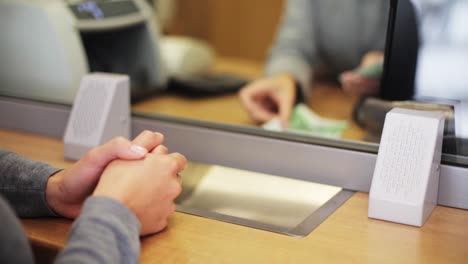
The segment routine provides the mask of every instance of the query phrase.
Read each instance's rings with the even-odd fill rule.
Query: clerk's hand
[[[358,96],[374,96],[379,93],[380,83],[380,78],[371,78],[365,77],[360,75],[354,71],[346,71],[341,74],[340,78],[342,85],[342,89],[348,94]]]
[[[163,142],[163,134],[148,131],[144,131],[133,140],[132,142],[124,138],[119,137],[112,140],[105,144],[92,149],[82,158],[70,168],[59,172],[50,177],[47,184],[46,195],[46,199],[49,206],[53,211],[62,216],[70,218],[74,218],[78,217],[85,199],[93,192],[102,174],[109,163],[116,159],[131,160],[137,160],[142,159]]]
[[[141,223],[140,235],[146,235],[161,231],[167,226],[168,218],[175,210],[175,206],[174,199],[179,195],[182,190],[179,173],[185,168],[187,161],[185,157],[178,153],[168,154],[168,149],[161,145],[149,154],[142,160],[133,161],[117,160],[113,161],[105,170],[93,194],[96,196],[104,196],[112,198],[120,202],[132,210]]]
[[[242,88],[239,94],[241,100],[251,118],[257,122],[263,123],[270,120],[275,117],[279,117],[284,128],[288,127],[289,120],[296,95],[296,88],[294,78],[288,74],[284,74],[271,77],[260,79],[253,82]]]
[[[364,68],[379,63],[383,63],[384,56],[382,52],[378,51],[372,51],[365,54],[362,59],[359,67],[353,70],[343,72],[340,76],[340,80],[342,84],[342,89],[348,94],[359,96],[365,96],[376,95],[379,93],[380,85],[380,77],[371,78],[363,76],[357,73],[360,68]]]

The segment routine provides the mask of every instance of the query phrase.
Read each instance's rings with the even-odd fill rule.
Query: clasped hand
[[[49,178],[46,191],[46,199],[49,207],[59,215],[70,218],[78,218],[85,199],[91,195],[111,197],[131,209],[140,221],[142,226],[140,234],[144,235],[157,232],[166,227],[168,218],[175,210],[174,200],[180,193],[182,189],[179,173],[185,168],[187,161],[185,157],[178,153],[169,153],[167,148],[163,144],[163,134],[148,131],[144,131],[132,141],[122,138],[116,138],[103,145],[94,148],[70,168],[59,172]]]

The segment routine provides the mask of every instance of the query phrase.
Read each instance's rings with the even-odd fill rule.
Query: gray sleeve
[[[139,233],[140,227],[140,223],[134,214],[124,205],[113,199],[105,197],[91,197],[86,200],[79,218],[75,221],[70,232],[67,244],[65,248],[56,259],[56,263],[137,263],[139,259],[140,249]]]
[[[273,47],[271,51],[267,65],[265,74],[270,76],[275,74],[288,73],[293,75],[296,80],[300,85],[305,98],[308,98],[313,76],[313,67],[317,62],[317,47],[315,41],[314,31],[313,6],[313,1],[309,0],[289,0],[282,18],[282,23],[278,33]]]
[[[21,263],[25,264],[30,263],[34,263],[33,253],[31,249],[30,245],[21,225],[12,209],[3,198],[0,194],[0,217],[1,221],[0,232],[0,263]]]
[[[56,215],[48,206],[46,201],[45,194],[48,178],[59,170],[41,162],[35,162],[9,151],[0,150],[0,192],[9,202],[20,217],[27,217],[50,216]]]

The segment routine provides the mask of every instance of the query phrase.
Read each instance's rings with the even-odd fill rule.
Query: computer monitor
[[[410,0],[391,0],[385,51],[383,76],[381,81],[380,98],[393,101],[398,100],[407,100],[412,98],[415,90],[414,87],[419,45],[420,41],[418,32],[416,12]]]
[[[463,0],[443,1],[411,0],[391,0],[391,7],[388,26],[384,65],[384,71],[381,85],[380,98],[390,100],[402,100],[427,98],[431,97],[439,101],[449,100],[468,101],[468,85],[466,81],[466,70],[468,66],[468,2]]]

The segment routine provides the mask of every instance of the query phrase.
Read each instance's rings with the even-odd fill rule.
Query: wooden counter
[[[143,238],[142,242],[141,263],[468,263],[468,211],[437,206],[423,228],[406,226],[367,218],[368,195],[363,193],[357,193],[305,238],[296,238],[185,214],[177,212],[170,220],[169,227],[159,234]],[[9,130],[0,130],[0,148],[9,149],[36,160],[46,161],[56,166],[65,167],[72,164],[63,160],[63,146],[60,140]],[[32,243],[43,252],[55,253],[63,247],[71,224],[71,220],[59,219],[24,219],[22,222]]]
[[[169,93],[152,97],[137,103],[132,106],[132,111],[136,112],[151,113],[159,113],[173,116],[182,117],[200,120],[232,124],[255,125],[254,121],[250,118],[244,109],[236,93],[232,93],[216,96],[212,96],[194,97],[184,96],[180,94]],[[217,60],[211,71],[217,73],[225,73],[234,74],[241,77],[249,79],[253,79],[261,75],[262,64],[248,60],[229,58],[222,58]]]
[[[133,112],[152,113],[157,113],[200,120],[241,125],[256,125],[243,107],[237,93],[233,93],[216,96],[195,97],[181,96],[180,94],[168,93],[149,98],[132,106]],[[314,112],[324,117],[344,120],[348,120],[350,125],[343,134],[343,138],[353,140],[364,140],[366,132],[357,125],[352,119],[352,113],[354,105],[358,98],[347,95],[335,84],[324,82],[318,82],[312,89],[311,98],[308,104]],[[252,80],[261,76],[262,72],[262,64],[254,61],[235,58],[218,58],[210,71],[217,73],[227,73],[232,74]]]

